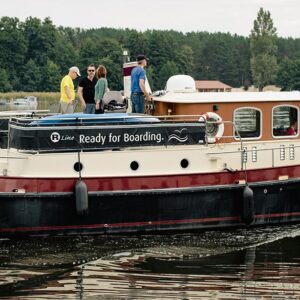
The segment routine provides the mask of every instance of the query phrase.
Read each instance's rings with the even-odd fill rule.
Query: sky
[[[260,7],[270,12],[279,37],[287,37],[300,38],[300,0],[142,0],[90,0],[84,1],[72,0],[0,0],[0,16],[16,17],[23,21],[30,16],[42,19],[50,17],[54,24],[67,27],[94,28],[106,27],[135,29],[139,31],[144,31],[148,29],[173,30],[184,32],[198,31],[219,32],[227,32],[244,36],[249,36]]]

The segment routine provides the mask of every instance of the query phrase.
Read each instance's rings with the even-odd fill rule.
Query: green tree
[[[35,61],[40,65],[44,65],[47,63],[47,59],[55,60],[57,54],[55,50],[57,41],[57,32],[56,28],[52,23],[52,22],[49,18],[45,18],[43,22],[39,19],[34,17],[30,17],[26,19],[23,25],[24,34],[28,42],[27,60],[33,59]]]
[[[109,58],[117,63],[119,63],[121,68],[123,60],[122,56],[123,54],[123,49],[121,45],[115,40],[108,38],[107,38],[98,42],[97,47],[95,54],[97,55],[97,59],[96,63],[101,63],[101,58]]]
[[[251,84],[252,76],[251,78],[250,57],[250,42],[248,38],[237,36],[233,39],[232,47],[234,47],[234,51],[232,53],[233,58],[232,61],[233,65],[231,67],[235,69],[235,74],[234,81],[228,81],[228,83],[234,86],[239,86],[237,87],[243,86],[245,90],[247,90]]]
[[[86,67],[90,64],[95,62],[97,59],[99,55],[97,50],[97,46],[95,42],[93,42],[91,38],[87,37],[85,41],[81,48],[79,53],[80,61],[80,65]]]
[[[300,58],[300,39],[286,38],[277,38],[275,29],[269,13],[261,9],[255,22],[250,37],[243,37],[226,33],[191,32],[187,33],[172,31],[149,30],[144,33],[129,29],[97,28],[85,30],[80,28],[60,27],[54,26],[49,18],[42,20],[30,17],[21,23],[17,18],[4,17],[0,18],[0,67],[5,70],[13,90],[23,90],[25,84],[26,90],[30,86],[40,90],[49,90],[56,89],[57,74],[66,74],[71,66],[77,65],[84,74],[86,66],[90,63],[107,65],[110,88],[123,89],[122,70],[122,57],[123,49],[128,49],[133,61],[138,54],[145,54],[150,58],[147,73],[149,81],[153,90],[164,87],[165,81],[173,72],[192,75],[196,79],[205,79],[220,80],[232,86],[248,86],[253,82],[261,89],[265,84],[273,83],[276,75],[276,66],[280,64],[279,83],[285,90],[297,87],[296,82],[287,84],[283,83],[284,65],[291,70],[298,67],[286,63],[285,58],[294,61]],[[39,70],[28,76],[31,71],[24,69],[25,62]],[[296,73],[289,73],[293,78],[297,81]],[[42,78],[38,78],[38,73],[42,74]]]
[[[57,42],[55,46],[55,54],[56,52],[55,59],[52,61],[59,67],[62,74],[66,74],[71,66],[76,65],[80,66],[81,68],[86,65],[81,65],[79,61],[79,43],[77,34],[77,30],[74,30],[70,28],[66,28],[58,27],[58,33]],[[77,45],[76,43],[77,40]]]
[[[9,80],[12,86],[12,88],[17,90],[19,87],[19,82],[18,78],[20,74],[20,70],[24,63],[28,44],[20,27],[20,21],[16,18],[2,17],[0,21],[0,64],[1,68],[5,69]]]
[[[109,57],[106,57],[101,60],[101,64],[105,66],[107,70],[107,74],[108,86],[110,89],[111,90],[122,90],[123,88],[122,66],[119,62],[118,64]]]
[[[8,92],[12,90],[12,86],[9,80],[7,73],[5,69],[1,69],[0,67],[0,91],[3,92]]]
[[[277,85],[281,87],[282,89],[286,91],[291,90],[300,90],[300,59],[296,59],[292,60],[287,58],[283,60],[279,66],[279,69],[277,79]]]
[[[193,56],[193,51],[191,47],[187,45],[181,45],[183,46],[179,47],[177,52],[176,53],[176,58],[175,56],[176,63],[181,74],[193,75],[193,67],[194,63]]]
[[[25,65],[22,74],[22,90],[25,91],[31,92],[36,91],[42,91],[41,82],[41,71],[40,67],[36,64],[34,60],[30,59]]]
[[[123,90],[123,84],[122,67],[123,59],[122,57],[123,51],[122,47],[117,41],[107,38],[99,42],[96,53],[97,57],[95,60],[96,67],[100,64],[104,65],[107,69],[108,73],[107,78],[109,83],[109,87],[114,90]]]
[[[60,74],[60,69],[53,61],[49,60],[47,60],[47,62],[45,66],[42,70],[41,90],[48,92],[55,92],[59,91],[60,87],[60,81],[62,77],[61,72]]]
[[[280,63],[283,59],[287,58],[292,59],[299,59],[300,57],[300,39],[294,39],[290,37],[288,38],[278,38],[277,42],[278,50],[278,63]]]
[[[144,54],[150,58],[149,64],[155,68],[155,72],[161,69],[164,64],[168,61],[174,59],[176,55],[176,49],[177,49],[175,41],[173,40],[171,36],[167,35],[167,32],[154,30],[156,31],[149,31],[145,32],[146,36],[149,41],[149,45],[148,52]]]
[[[179,74],[179,70],[176,63],[173,61],[167,61],[161,68],[158,74],[159,81],[157,82],[155,82],[155,88],[159,90],[164,89],[166,85],[167,81],[170,77],[174,75]]]
[[[222,80],[228,69],[229,60],[227,46],[222,36],[218,35],[211,35],[205,44],[202,51],[203,57],[202,56],[203,61],[201,71],[202,74],[201,79],[218,80]]]
[[[151,65],[151,71],[153,75],[151,79],[153,83],[151,87],[154,90],[158,90],[164,88],[166,81],[167,72],[164,72],[164,70],[168,61],[175,61],[177,55],[178,47],[172,33],[165,31],[161,31],[156,30],[152,31],[147,31],[144,33],[148,41],[148,51],[144,53],[149,59],[149,68]],[[177,64],[171,65],[178,71]],[[160,75],[164,76],[161,79]]]
[[[277,39],[276,28],[274,27],[270,12],[264,11],[261,7],[258,13],[257,18],[254,22],[254,26],[251,32],[250,38],[251,60],[251,68],[253,81],[255,86],[259,88],[260,92],[267,84],[275,83],[274,82],[276,78],[277,70],[277,47],[276,43]]]
[[[154,79],[155,77],[154,70],[153,66],[150,66],[146,68],[146,74],[148,82],[153,93],[154,89],[155,91],[154,86]]]
[[[126,42],[125,43],[125,48],[129,50],[130,56],[132,60],[135,60],[137,56],[137,55],[142,54],[148,53],[148,41],[146,37],[142,32],[132,31],[129,35]]]

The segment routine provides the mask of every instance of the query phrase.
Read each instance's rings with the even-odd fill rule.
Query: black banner
[[[8,134],[8,125],[9,119],[0,118],[0,148],[7,148]]]
[[[5,118],[0,118],[0,131],[7,131],[8,129],[8,127],[9,119]]]
[[[52,128],[11,126],[9,139],[10,147],[22,150],[68,150],[91,149],[108,149],[129,147],[170,145],[193,144],[203,144],[205,140],[205,126],[200,123],[190,123],[184,124],[170,124],[144,125],[146,124],[117,126],[116,125],[88,127],[84,126],[76,127],[50,127]]]

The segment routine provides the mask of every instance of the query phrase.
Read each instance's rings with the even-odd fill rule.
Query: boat
[[[37,101],[37,97],[33,96],[25,96],[24,98],[20,98],[14,99],[12,103],[14,104],[12,105],[24,105],[24,106],[28,105],[33,106],[37,106],[38,102]]]
[[[8,100],[6,99],[0,99],[0,105],[7,105],[8,104]]]
[[[49,115],[37,112],[20,115],[0,114],[1,139],[0,162],[0,236],[96,234],[163,233],[237,227],[282,224],[300,221],[300,155],[299,122],[300,92],[230,93],[199,93],[195,91],[189,77],[174,78],[168,83],[165,90],[155,93],[147,115],[124,113],[109,113],[101,115],[76,114],[64,115]],[[291,134],[290,126],[295,126],[295,131]]]

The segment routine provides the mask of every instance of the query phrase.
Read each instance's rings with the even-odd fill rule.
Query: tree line
[[[219,80],[234,87],[244,86],[246,88],[253,83],[259,87],[268,84],[276,84],[285,90],[300,89],[300,39],[286,38],[277,37],[272,24],[266,36],[259,25],[264,22],[269,22],[271,18],[259,19],[258,13],[257,26],[248,37],[227,33],[192,32],[184,33],[170,30],[166,31],[150,30],[143,32],[131,29],[123,29],[103,28],[85,29],[55,26],[50,18],[40,19],[31,16],[22,23],[18,18],[4,17],[0,19],[0,92],[17,91],[59,91],[60,80],[68,71],[69,66],[77,65],[85,75],[86,66],[92,63],[96,65],[102,64],[106,66],[108,70],[109,88],[123,90],[123,75],[122,70],[124,49],[128,51],[132,61],[139,54],[145,54],[149,59],[149,65],[147,69],[147,75],[153,90],[163,89],[168,78],[175,74],[189,74],[197,80]],[[259,73],[259,66],[268,66],[276,63],[269,73],[265,70],[263,75]],[[259,56],[265,49],[267,54]],[[266,12],[261,11],[262,18]]]

